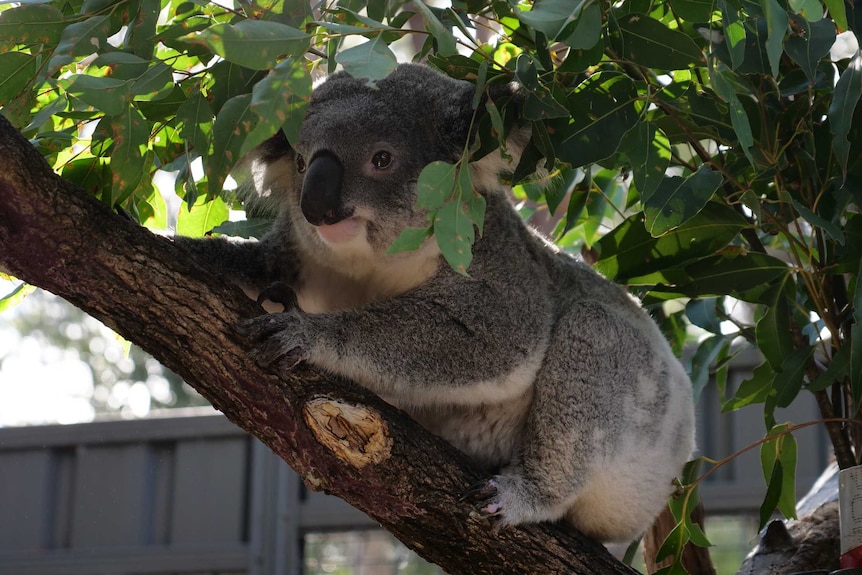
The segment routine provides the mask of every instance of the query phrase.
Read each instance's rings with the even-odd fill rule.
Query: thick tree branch
[[[425,431],[408,417],[360,387],[301,366],[288,381],[262,371],[247,358],[245,346],[231,328],[241,320],[261,312],[236,289],[226,285],[171,242],[113,214],[110,209],[55,175],[37,152],[4,118],[0,118],[0,268],[62,297],[101,320],[174,370],[239,426],[262,440],[300,474],[310,488],[335,494],[372,516],[419,554],[453,574],[560,573],[589,574],[630,574],[635,572],[613,559],[601,545],[562,525],[533,525],[494,533],[483,520],[470,516],[470,506],[458,501],[458,495],[481,477],[463,456],[445,442]]]

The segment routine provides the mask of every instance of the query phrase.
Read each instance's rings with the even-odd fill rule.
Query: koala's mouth
[[[365,220],[357,216],[353,216],[328,225],[324,223],[316,226],[316,231],[321,239],[330,244],[339,244],[352,240],[361,234],[365,229]]]

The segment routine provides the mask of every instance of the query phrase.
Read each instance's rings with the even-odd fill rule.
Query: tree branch
[[[409,417],[358,386],[302,366],[286,381],[260,370],[246,355],[246,347],[231,326],[262,311],[238,290],[220,280],[170,241],[112,213],[110,209],[55,175],[45,161],[5,119],[0,116],[0,267],[17,277],[59,295],[99,319],[175,371],[237,425],[258,437],[300,474],[308,487],[337,495],[368,514],[422,556],[453,574],[521,574],[528,573],[631,574],[636,572],[615,560],[601,545],[565,526],[546,524],[504,529],[495,534],[482,519],[473,517],[469,505],[458,501],[458,495],[482,477],[462,454],[412,421]]]

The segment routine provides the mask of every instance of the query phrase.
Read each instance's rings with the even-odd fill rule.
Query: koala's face
[[[417,179],[423,168],[433,160],[456,161],[465,144],[472,115],[471,103],[474,87],[468,83],[452,80],[424,66],[403,65],[373,88],[344,73],[335,74],[315,90],[303,125],[294,160],[296,173],[302,178],[301,193],[293,210],[302,214],[291,214],[296,225],[304,227],[311,241],[321,241],[335,251],[360,242],[370,246],[375,253],[384,253],[405,227],[425,225],[425,214],[414,209]]]

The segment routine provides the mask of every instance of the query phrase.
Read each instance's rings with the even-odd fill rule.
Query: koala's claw
[[[297,297],[295,291],[285,283],[280,281],[271,284],[262,290],[258,296],[257,301],[258,305],[263,305],[265,301],[270,301],[284,305],[285,311],[297,308],[298,304]]]
[[[253,347],[249,353],[250,357],[261,367],[268,369],[276,369],[283,372],[289,371],[306,358],[307,351],[300,343],[299,339],[292,337],[294,334],[288,314],[267,314],[241,322],[236,327],[237,333],[251,343]]]
[[[474,503],[476,513],[481,516],[486,518],[499,519],[503,512],[503,505],[495,499],[498,494],[498,483],[492,478],[474,485],[459,496],[460,501],[470,502]]]

